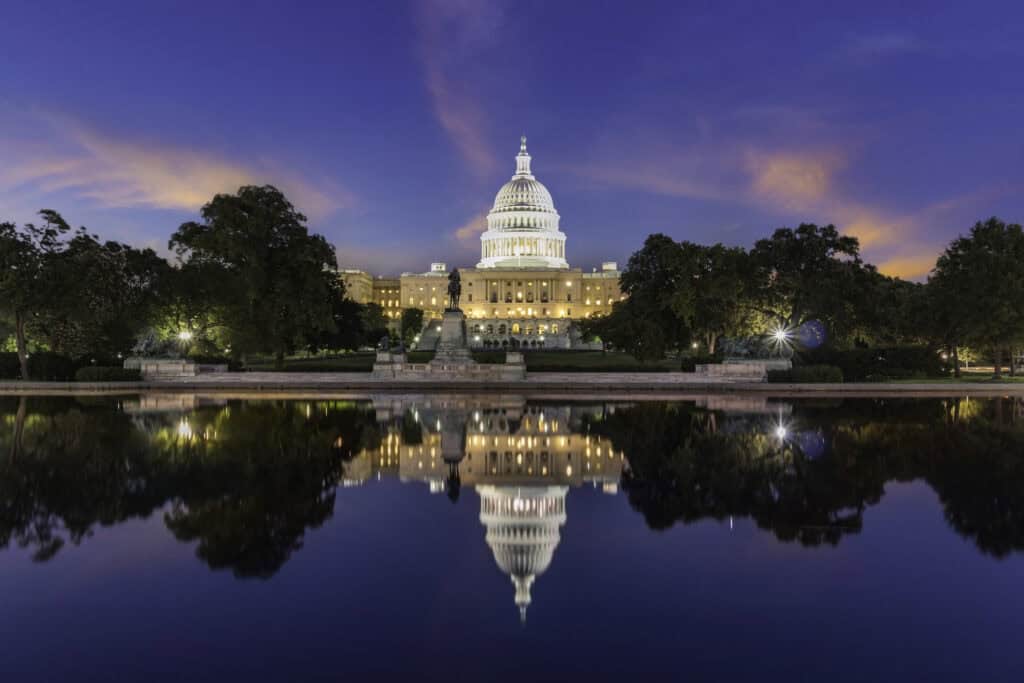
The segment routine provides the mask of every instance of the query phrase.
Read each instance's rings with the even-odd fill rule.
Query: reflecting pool
[[[385,395],[358,400],[233,400],[184,394],[125,397],[0,397],[0,676],[13,681],[94,680],[617,680],[659,674],[658,680],[1013,681],[1024,679],[1024,469],[1024,404],[1019,399],[777,400],[720,396],[694,402],[543,402],[513,396]]]

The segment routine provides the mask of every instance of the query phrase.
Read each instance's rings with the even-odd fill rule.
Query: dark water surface
[[[977,681],[1024,681],[1024,405],[1013,399],[769,401],[723,397],[697,403],[528,402],[514,397],[389,396],[367,401],[239,401],[181,396],[117,398],[0,398],[0,676],[6,681],[98,680],[588,680]]]

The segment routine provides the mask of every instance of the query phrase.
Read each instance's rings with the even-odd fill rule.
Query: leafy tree
[[[994,217],[983,223],[978,221],[971,229],[969,235],[955,239],[939,258],[928,286],[933,309],[939,313],[947,342],[955,348],[964,342],[990,349],[993,353],[996,377],[1001,377],[1002,355],[1005,349],[1019,343],[1024,337],[1024,260],[1024,233],[1020,225],[1005,223]]]
[[[344,294],[337,274],[334,248],[321,236],[308,233],[305,216],[296,210],[278,189],[271,186],[244,186],[234,195],[218,194],[201,210],[202,222],[183,223],[172,237],[169,244],[186,264],[215,264],[227,273],[217,302],[230,343],[236,353],[263,352],[272,353],[278,366],[283,366],[284,357],[313,336],[333,329],[333,305]]]
[[[59,213],[44,209],[40,214],[44,221],[42,225],[27,224],[20,230],[12,223],[0,224],[0,312],[12,321],[23,378],[28,378],[27,355],[30,340],[43,345],[54,351],[76,356],[99,352],[109,356],[128,349],[135,334],[152,317],[168,268],[167,263],[151,250],[138,250],[116,242],[102,242],[82,228],[73,231]]]
[[[361,316],[364,333],[363,343],[367,345],[374,345],[380,341],[384,336],[388,334],[388,322],[382,307],[378,304],[374,303],[361,304]]]
[[[424,323],[424,314],[422,310],[417,308],[407,308],[402,311],[401,318],[401,332],[403,341],[407,346],[412,344],[415,337],[422,331]]]
[[[750,332],[751,312],[746,303],[746,292],[750,275],[748,254],[742,249],[726,247],[720,244],[706,246],[683,242],[681,247],[688,270],[687,278],[693,290],[692,305],[687,316],[690,329],[703,340],[707,353],[715,354],[718,340],[725,336],[738,336]]]
[[[620,278],[620,286],[627,299],[614,304],[612,312],[602,320],[583,328],[585,334],[599,336],[604,340],[642,360],[662,357],[667,352],[681,349],[690,344],[691,331],[686,320],[694,308],[693,291],[683,266],[684,255],[679,244],[664,234],[656,234],[648,237],[641,249],[632,255]]]
[[[59,214],[51,210],[44,210],[39,213],[44,221],[42,225],[27,224],[20,230],[12,222],[0,223],[0,306],[13,322],[17,351],[23,379],[28,380],[28,346],[27,327],[31,317],[47,304],[47,288],[46,267],[50,259],[65,248],[64,236],[70,231],[70,227]]]
[[[785,328],[794,328],[813,320],[821,321],[834,336],[842,336],[854,329],[864,310],[870,306],[866,285],[871,275],[866,273],[859,256],[859,245],[856,238],[841,235],[832,224],[822,227],[812,224],[802,224],[795,229],[782,228],[775,231],[770,238],[759,240],[750,253],[753,267],[753,285],[749,292],[751,305],[775,323]]]
[[[137,333],[156,315],[163,288],[167,286],[170,268],[166,261],[150,249],[136,250],[127,245],[111,241],[101,243],[95,236],[79,231],[61,252],[50,256],[46,264],[48,302],[33,318],[30,329],[53,350],[73,356],[100,353],[107,356],[130,349]]]

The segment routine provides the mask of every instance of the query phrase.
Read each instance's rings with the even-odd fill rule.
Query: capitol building
[[[609,313],[614,302],[622,299],[617,263],[607,262],[590,273],[568,266],[565,233],[561,231],[560,218],[549,190],[532,173],[531,156],[522,137],[514,176],[499,190],[487,218],[487,228],[481,235],[481,257],[475,268],[459,268],[462,286],[461,308],[465,314],[470,345],[479,348],[567,348],[581,345],[572,328],[572,321]],[[404,273],[399,277],[378,277],[361,270],[342,269],[347,295],[359,303],[377,303],[396,327],[403,309],[420,308],[426,320],[441,319],[447,300],[448,264],[435,261],[425,273]],[[427,324],[420,347],[431,347],[433,326]]]

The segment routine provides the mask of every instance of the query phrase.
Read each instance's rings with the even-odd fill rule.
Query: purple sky
[[[513,173],[519,135],[526,132],[536,174],[551,190],[562,219],[570,264],[589,268],[606,259],[623,261],[655,230],[683,239],[745,245],[783,225],[832,222],[861,238],[865,256],[889,273],[919,278],[950,239],[988,215],[1024,222],[1024,3],[823,3],[549,2],[424,1],[420,2],[48,2],[5,0],[0,26],[0,220],[29,220],[38,208],[53,208],[104,237],[165,249],[168,235],[215,193],[250,183],[276,183],[337,247],[341,264],[386,273],[426,269],[431,260],[471,266],[479,256],[479,232],[496,191]]]

